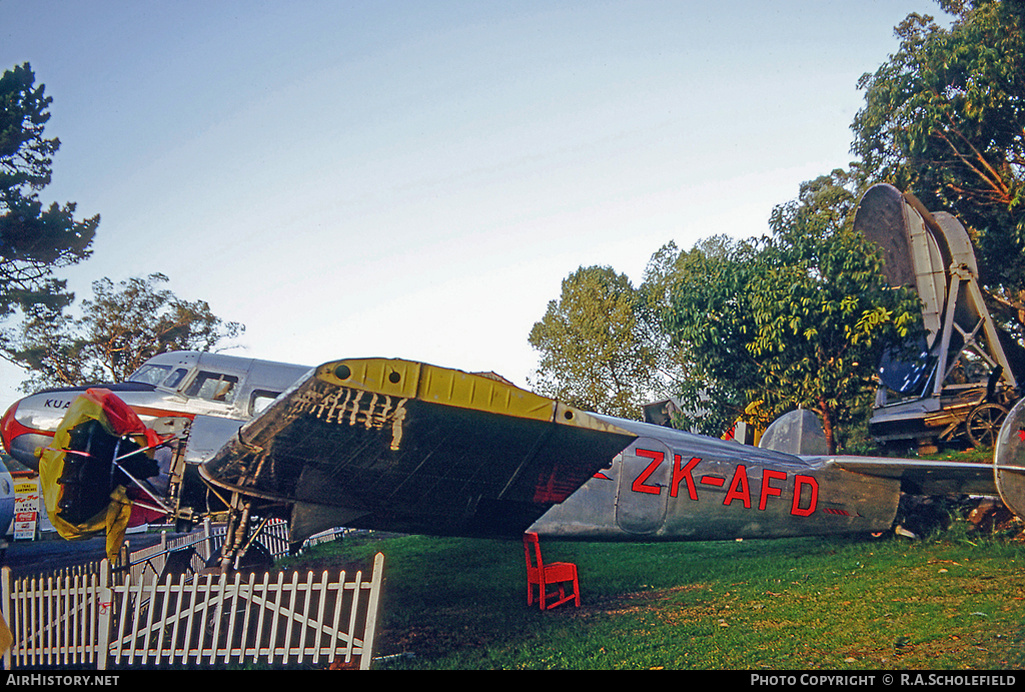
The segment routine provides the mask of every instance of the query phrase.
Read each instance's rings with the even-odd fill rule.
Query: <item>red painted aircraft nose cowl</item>
[[[16,419],[16,415],[20,402],[17,402],[10,407],[0,420],[0,438],[3,444],[4,450],[22,464],[33,469],[37,469],[38,461],[35,452],[37,447],[47,445],[53,433],[35,429],[25,425]]]
[[[15,421],[15,414],[18,404],[16,403],[10,406],[0,420],[0,440],[2,440],[4,449],[9,452],[11,448],[11,442],[16,435],[20,434],[17,428],[25,428]]]

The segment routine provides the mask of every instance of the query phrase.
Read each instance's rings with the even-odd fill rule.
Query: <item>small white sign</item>
[[[14,540],[35,540],[37,535],[40,499],[37,481],[19,481],[15,483],[15,497]]]

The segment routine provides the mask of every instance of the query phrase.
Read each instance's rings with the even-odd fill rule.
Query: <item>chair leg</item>
[[[550,594],[546,594],[545,600],[541,603],[541,609],[545,610],[554,608],[573,599],[576,608],[580,606],[580,598],[579,589],[576,582],[573,582],[573,591],[567,594],[566,584],[570,582],[559,582],[557,586],[557,597],[554,591]]]

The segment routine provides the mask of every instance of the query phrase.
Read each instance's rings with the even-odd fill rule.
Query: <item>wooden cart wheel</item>
[[[988,403],[977,406],[969,415],[965,424],[969,439],[978,448],[991,448],[995,443],[1002,423],[1008,412],[1006,408],[997,404]]]

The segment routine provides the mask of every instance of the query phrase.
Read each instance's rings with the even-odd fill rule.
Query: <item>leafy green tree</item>
[[[865,103],[852,124],[854,136],[852,151],[859,156],[866,175],[873,180],[884,180],[913,192],[931,209],[944,209],[956,215],[973,233],[980,262],[981,282],[1009,320],[1014,320],[1019,337],[1025,324],[1025,3],[1021,0],[940,0],[940,7],[954,16],[950,29],[940,28],[930,17],[913,14],[895,29],[901,46],[876,72],[862,76],[859,86],[865,90]]]
[[[699,376],[699,363],[689,355],[692,344],[681,341],[666,329],[667,307],[671,305],[675,287],[683,270],[680,265],[680,257],[688,257],[688,253],[681,253],[674,242],[669,242],[653,254],[646,268],[642,283],[638,288],[640,300],[636,308],[638,321],[644,343],[648,344],[654,361],[652,395],[655,400],[672,399],[679,408],[674,415],[672,425],[690,430],[699,430],[707,421],[709,413],[704,404],[707,397],[706,380]],[[703,242],[709,244],[726,239],[717,238]]]
[[[692,249],[681,252],[673,242],[668,244],[653,255],[642,291],[649,296],[648,302],[658,313],[658,322],[670,345],[680,366],[675,395],[681,400],[683,412],[677,426],[719,436],[741,417],[748,402],[748,392],[760,388],[758,364],[746,346],[755,328],[747,288],[757,267],[759,242],[755,240],[734,240],[726,236],[714,236],[698,242]]]
[[[917,297],[907,290],[890,290],[881,276],[879,254],[852,230],[856,195],[852,191],[853,175],[841,170],[802,185],[798,200],[776,207],[770,220],[773,235],[755,242],[715,240],[678,257],[679,274],[666,315],[666,326],[680,344],[691,344],[688,353],[710,385],[708,407],[722,414],[737,414],[751,402],[761,401],[764,414],[771,418],[797,406],[813,410],[822,418],[829,450],[836,451],[842,429],[851,425],[858,402],[873,388],[873,377],[883,349],[901,344],[917,327],[919,316]]]
[[[769,406],[776,414],[795,406],[812,409],[821,417],[830,451],[836,451],[838,430],[850,428],[860,399],[874,391],[874,377],[884,348],[899,348],[918,327],[920,312],[917,295],[908,289],[892,290],[883,278],[881,260],[874,246],[853,231],[853,215],[858,199],[848,186],[851,174],[836,171],[802,185],[799,199],[776,208],[769,221],[774,233],[761,255],[764,270],[750,283],[751,304],[757,329],[748,349],[756,359],[765,382],[764,397]]]
[[[634,418],[641,417],[641,406],[652,398],[656,375],[656,357],[640,319],[641,296],[626,276],[606,267],[580,267],[563,281],[560,299],[549,302],[545,315],[531,330],[528,341],[541,354],[535,377],[530,383],[538,392],[595,412]]]
[[[107,278],[93,282],[93,299],[82,303],[82,317],[74,319],[63,310],[40,305],[31,308],[21,326],[18,339],[6,351],[9,359],[31,371],[32,378],[22,384],[23,391],[33,391],[46,386],[66,386],[108,381],[122,382],[147,359],[159,353],[177,350],[211,351],[224,340],[235,338],[244,331],[244,326],[236,322],[227,322],[214,315],[205,301],[185,301],[167,289],[158,288],[169,280],[164,274],[154,273],[145,278],[131,278],[116,285]]]
[[[57,138],[44,138],[44,127],[50,116],[48,109],[53,99],[45,95],[45,86],[35,86],[35,77],[29,63],[6,70],[0,80],[0,319],[10,316],[17,308],[28,309],[37,304],[54,308],[69,304],[73,298],[66,291],[66,283],[53,275],[54,270],[74,264],[87,257],[100,217],[74,220],[75,203],[51,204],[45,209],[37,193],[51,182],[52,159],[61,144]]]

